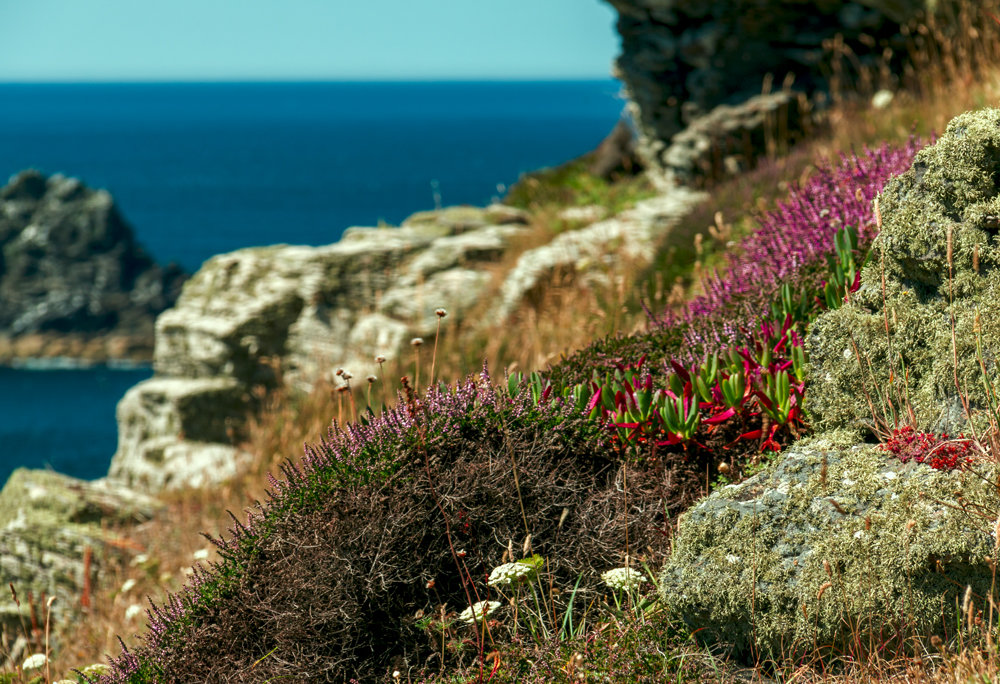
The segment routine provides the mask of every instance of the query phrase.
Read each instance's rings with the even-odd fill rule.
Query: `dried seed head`
[[[831,567],[828,561],[824,559],[823,562],[823,566],[826,573],[829,577],[832,577],[832,572]]]
[[[372,375],[368,375],[366,379],[369,384],[374,384],[377,380],[376,376]]]
[[[911,531],[915,526],[916,525],[916,521],[912,519],[909,519],[905,525],[905,528],[907,532]]]
[[[375,358],[375,362],[380,365],[382,364],[386,361],[386,357],[382,355],[377,355]]]
[[[532,535],[528,534],[524,541],[523,547],[523,551],[522,556],[527,557],[528,556],[531,548]]]
[[[439,318],[443,318],[447,316],[447,310],[443,308],[439,308],[435,310],[435,315]]]
[[[353,376],[348,372],[347,371],[343,371],[341,375],[341,376],[345,381],[349,381]]]
[[[342,368],[338,368],[335,373],[335,376],[339,377],[343,375],[344,373],[344,369]]]
[[[561,514],[557,528],[560,529],[567,518],[569,514],[569,507],[564,507]]]
[[[342,385],[337,388],[337,392],[341,393],[350,391],[350,387],[347,385]]]
[[[412,338],[410,342],[411,346],[416,347],[420,347],[423,343],[423,339],[419,337],[415,337],[417,338]]]
[[[817,596],[817,601],[821,600],[822,597],[826,590],[832,587],[832,582],[828,581],[821,585],[818,591]]]

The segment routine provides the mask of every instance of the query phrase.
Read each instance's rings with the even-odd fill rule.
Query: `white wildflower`
[[[28,671],[42,668],[47,663],[48,659],[44,653],[37,653],[28,657],[24,662],[22,666],[22,670]]]
[[[544,561],[541,557],[536,555],[534,557],[514,562],[502,564],[492,570],[487,582],[488,586],[507,585],[533,581],[540,566]]]
[[[195,550],[192,557],[196,560],[207,560],[209,556],[209,550],[206,548]]]
[[[128,578],[123,584],[120,590],[121,593],[128,593],[131,589],[135,587],[136,583],[136,579]]]
[[[485,617],[492,615],[502,604],[497,601],[480,601],[467,608],[459,615],[459,619],[469,624],[481,621]]]
[[[894,98],[894,92],[884,89],[881,90],[877,91],[872,98],[871,104],[874,109],[879,110],[887,108]]]
[[[728,554],[726,557],[727,562],[730,564],[736,564],[740,562],[741,558],[737,555],[732,554]]]
[[[615,590],[631,590],[637,588],[646,577],[638,571],[631,568],[621,567],[604,572],[601,576],[606,585]]]
[[[138,604],[132,604],[125,610],[125,618],[127,621],[131,621],[142,614],[143,610],[142,606]]]

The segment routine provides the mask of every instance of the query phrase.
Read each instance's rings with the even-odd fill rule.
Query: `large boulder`
[[[0,343],[11,355],[31,348],[43,355],[51,341],[68,335],[85,352],[87,338],[113,336],[138,340],[128,347],[145,344],[147,359],[156,315],[174,303],[185,275],[174,265],[160,267],[144,252],[107,191],[90,189],[76,179],[57,175],[47,177],[33,170],[20,173],[0,190]],[[12,341],[31,336],[37,343],[26,348]],[[104,345],[92,351],[97,355],[114,353],[114,348]]]
[[[231,445],[252,405],[245,388],[232,377],[206,378],[155,378],[142,382],[130,389],[117,406],[118,448],[110,465],[109,476],[137,489],[152,490],[198,487],[220,482],[232,477],[251,459],[248,454]]]
[[[927,6],[948,4],[917,0],[820,0],[813,2],[667,0],[607,0],[618,12],[618,31],[622,40],[622,53],[616,61],[616,75],[623,80],[639,135],[638,153],[649,167],[673,170],[685,179],[724,169],[724,161],[745,167],[766,149],[765,136],[794,138],[809,122],[800,112],[793,90],[809,97],[830,92],[832,75],[841,79],[844,88],[858,68],[872,68],[888,53],[898,61],[909,55],[914,40],[925,40],[924,35],[904,36],[900,27],[918,17]],[[740,109],[744,103],[766,91],[768,82],[791,97],[769,117]],[[677,134],[711,113],[714,125],[702,129],[697,137],[709,143],[701,155],[688,141],[675,141]],[[842,69],[830,66],[839,59]]]
[[[992,400],[988,398],[985,382],[995,386],[1000,370],[997,365],[1000,343],[1000,110],[987,109],[955,117],[940,140],[919,152],[910,170],[886,184],[879,198],[882,228],[872,247],[872,258],[862,272],[861,289],[840,309],[823,314],[811,327],[806,345],[812,363],[806,407],[817,429],[848,427],[856,429],[879,422],[892,425],[894,412],[905,419],[912,408],[919,429],[954,434],[968,428],[965,402],[981,428]]]
[[[835,652],[850,651],[855,634],[871,635],[880,648],[893,649],[906,637],[952,636],[968,586],[975,609],[988,610],[983,598],[990,595],[998,544],[992,535],[994,522],[974,513],[978,510],[995,512],[1000,504],[994,484],[997,467],[981,464],[973,471],[939,471],[912,461],[905,464],[873,445],[851,446],[851,437],[842,433],[792,447],[771,468],[737,485],[723,487],[682,515],[672,553],[661,573],[660,592],[667,609],[676,612],[703,641],[728,648],[735,655],[778,659],[814,653],[817,645]]]

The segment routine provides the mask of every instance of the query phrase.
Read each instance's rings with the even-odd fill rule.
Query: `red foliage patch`
[[[961,435],[957,438],[950,438],[947,434],[937,435],[930,433],[916,432],[910,425],[895,429],[891,438],[880,446],[884,451],[888,451],[905,463],[911,460],[928,465],[935,470],[952,470],[963,467],[971,463],[974,450],[973,441]]]

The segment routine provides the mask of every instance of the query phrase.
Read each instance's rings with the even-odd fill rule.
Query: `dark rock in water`
[[[142,249],[107,191],[90,189],[78,180],[58,175],[47,177],[32,169],[14,176],[8,185],[0,190],[0,335],[10,338],[33,335],[120,335],[152,337],[155,316],[175,302],[185,276],[178,266],[159,267]]]

